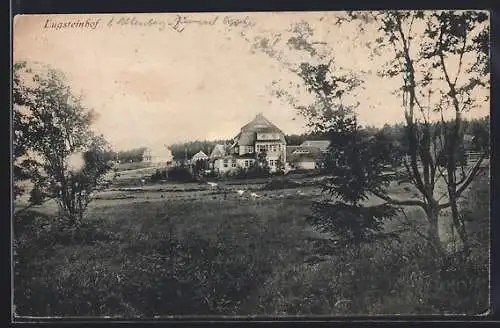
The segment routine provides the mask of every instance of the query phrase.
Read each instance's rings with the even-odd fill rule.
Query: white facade
[[[192,163],[194,163],[199,160],[205,160],[209,158],[203,151],[200,151],[194,155],[191,160]]]
[[[251,158],[237,158],[236,161],[238,167],[246,169],[250,167],[255,161],[255,159]]]
[[[252,165],[256,160],[253,158],[239,158],[232,156],[226,156],[223,158],[218,158],[213,161],[213,168],[215,172],[221,173],[234,172],[240,169],[246,169],[252,166]]]
[[[304,161],[299,161],[294,165],[296,169],[309,170],[313,170],[316,168],[316,164],[315,161],[311,160],[302,160]]]

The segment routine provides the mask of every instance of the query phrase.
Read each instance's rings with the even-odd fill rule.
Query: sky
[[[146,146],[159,151],[169,144],[182,141],[233,138],[240,128],[261,112],[287,134],[304,132],[305,121],[291,105],[277,98],[271,91],[274,81],[284,88],[299,82],[298,77],[287,68],[312,59],[306,53],[289,50],[283,42],[291,35],[289,29],[291,25],[305,20],[313,29],[312,39],[335,59],[336,67],[361,73],[364,88],[357,91],[353,99],[359,102],[358,115],[362,124],[380,126],[388,122],[402,121],[403,115],[400,99],[391,93],[401,82],[377,77],[376,68],[383,64],[384,56],[372,58],[366,42],[374,39],[375,31],[368,31],[360,38],[354,27],[334,25],[339,13],[302,12],[298,13],[240,13],[162,14],[40,15],[15,16],[13,28],[13,61],[25,60],[29,63],[40,63],[61,70],[75,93],[83,95],[85,104],[99,114],[94,126],[118,150]],[[252,46],[263,37],[276,41],[271,54]],[[490,111],[487,103],[472,116],[482,116]],[[299,92],[296,96],[306,103],[311,99]]]

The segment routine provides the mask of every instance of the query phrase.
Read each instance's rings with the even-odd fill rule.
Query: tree
[[[260,171],[264,173],[269,173],[270,169],[269,164],[267,158],[267,153],[266,151],[262,151],[258,153],[256,163],[259,170]]]
[[[276,161],[276,165],[275,163],[276,169],[276,174],[280,175],[284,174],[285,170],[285,161],[284,163],[283,158],[281,154]]]
[[[333,57],[328,49],[321,51],[314,40],[314,30],[304,22],[292,26],[291,31],[296,34],[287,40],[291,50],[308,54],[312,61],[321,64],[302,63],[296,68],[284,59],[283,53],[276,50],[279,37],[271,42],[257,43],[256,48],[278,60],[301,78],[306,91],[314,96],[313,102],[305,106],[297,104],[297,98],[279,87],[273,93],[295,106],[306,119],[310,128],[320,134],[331,130],[331,141],[346,139],[344,143],[331,143],[338,160],[331,161],[330,170],[343,172],[364,191],[379,198],[388,206],[417,206],[423,209],[429,224],[426,236],[438,252],[443,251],[438,232],[439,213],[444,209],[451,208],[454,226],[467,249],[467,236],[464,223],[458,209],[458,201],[473,180],[480,172],[482,163],[488,152],[485,146],[480,157],[469,169],[465,165],[463,113],[472,110],[488,98],[481,96],[480,90],[488,88],[489,29],[487,25],[488,15],[482,12],[466,11],[437,11],[433,12],[415,11],[387,11],[382,12],[352,12],[338,19],[338,24],[357,24],[359,35],[368,30],[379,34],[374,43],[369,43],[375,56],[389,59],[379,72],[380,76],[390,79],[398,78],[402,81],[401,86],[396,92],[400,96],[405,118],[403,139],[387,148],[386,143],[378,142],[371,144],[358,136],[361,132],[355,121],[355,111],[359,104],[355,102],[347,106],[345,96],[360,85],[355,76],[339,67],[333,67]],[[413,184],[419,191],[419,199],[400,200],[389,196],[385,187],[377,175],[382,172],[377,165],[373,166],[366,155],[372,153],[368,147],[383,148],[386,154],[394,154],[396,160],[394,164],[401,160],[404,167],[403,173],[389,162],[384,164],[386,171],[392,166],[394,175]],[[443,201],[436,189],[437,183],[445,183],[448,200]],[[337,180],[324,188],[335,193]],[[485,128],[477,140],[487,140]],[[339,163],[343,163],[350,169],[341,170]],[[381,140],[382,136],[378,135],[372,141]]]
[[[25,173],[17,176],[15,171],[15,179],[28,178],[33,182],[39,198],[53,197],[58,203],[62,219],[71,226],[77,225],[81,220],[90,199],[90,195],[109,168],[107,164],[108,159],[103,155],[111,150],[102,136],[95,136],[91,129],[94,113],[83,106],[81,98],[74,96],[62,73],[53,69],[48,69],[34,72],[24,63],[17,63],[14,67],[14,124],[13,129],[14,135],[15,161],[19,172]]]
[[[363,201],[367,200],[371,190],[384,195],[388,195],[385,188],[390,181],[389,177],[383,174],[386,167],[394,157],[393,152],[383,134],[373,135],[373,131],[366,131],[359,126],[355,112],[356,105],[348,105],[343,102],[344,95],[353,90],[360,84],[359,80],[353,75],[334,74],[332,70],[332,60],[327,64],[320,64],[316,66],[305,64],[301,65],[299,74],[303,79],[310,93],[314,95],[317,100],[313,105],[301,108],[302,114],[307,117],[309,125],[313,130],[327,135],[331,143],[329,152],[325,159],[326,170],[330,175],[323,184],[323,190],[331,195],[334,199],[313,203],[313,213],[308,220],[321,231],[335,233],[338,245],[357,245],[379,238],[388,237],[383,231],[383,221],[390,218],[395,214],[396,208],[390,204],[385,204],[367,207],[363,205]]]
[[[27,95],[27,88],[23,83],[20,72],[27,69],[25,62],[18,62],[13,65],[13,76],[12,97],[12,101],[14,108],[12,116],[13,126],[12,132],[13,148],[13,178],[14,182],[13,193],[16,198],[23,194],[26,191],[20,186],[19,182],[27,180],[30,178],[29,170],[33,163],[27,156],[27,133],[28,126],[23,114],[19,109],[25,106],[28,102]]]
[[[213,149],[217,144],[222,144],[231,143],[231,140],[220,140],[208,141],[206,140],[202,141],[196,140],[198,141],[193,141],[180,143],[176,143],[169,146],[168,149],[171,150],[172,154],[174,160],[179,161],[192,158],[193,155],[202,150],[205,154],[209,155]]]
[[[125,162],[141,162],[146,151],[147,151],[147,147],[141,147],[139,148],[131,149],[123,151],[117,152],[115,155],[120,161]]]
[[[380,74],[387,78],[401,77],[402,83],[399,93],[401,95],[406,124],[405,137],[407,144],[404,164],[407,177],[418,190],[420,194],[420,200],[397,201],[374,190],[374,194],[390,204],[416,205],[424,209],[429,225],[428,236],[436,249],[442,249],[438,231],[439,212],[447,208],[451,208],[454,227],[458,233],[465,248],[468,249],[466,227],[458,208],[458,201],[470,184],[480,172],[481,164],[489,152],[485,149],[479,159],[468,169],[465,161],[459,161],[464,136],[463,113],[475,109],[482,100],[476,91],[488,87],[488,45],[489,33],[487,24],[488,16],[484,12],[463,11],[459,12],[451,11],[427,12],[421,11],[351,13],[350,19],[364,24],[376,24],[381,34],[377,41],[376,50],[380,53],[388,46],[393,52],[392,57]],[[446,186],[448,200],[441,202],[435,186],[442,181]],[[433,114],[437,114],[437,120],[433,120]]]
[[[204,171],[209,169],[209,159],[198,159],[194,164],[193,171],[193,175],[197,176],[198,175],[203,174]]]

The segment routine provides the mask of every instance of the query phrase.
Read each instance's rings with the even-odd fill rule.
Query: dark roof
[[[280,141],[286,143],[284,134],[277,126],[272,123],[260,113],[253,119],[253,120],[242,127],[239,134],[235,138],[237,141],[238,145],[247,146],[255,145],[256,137],[256,133],[278,133],[279,135]]]
[[[256,133],[252,132],[240,132],[237,137],[238,139],[237,144],[241,146],[253,146],[256,140]]]
[[[256,116],[253,120],[245,125],[241,128],[241,132],[270,132],[279,133],[283,134],[283,132],[275,125],[266,118],[260,113],[256,115]]]
[[[230,160],[235,158],[235,156],[230,155],[226,155],[222,157],[215,158],[212,160]]]
[[[243,159],[255,159],[255,154],[250,154],[246,153],[248,154],[236,155],[234,155],[234,158]]]
[[[226,152],[226,148],[225,145],[221,144],[216,144],[210,155],[210,158],[219,158],[225,156]]]

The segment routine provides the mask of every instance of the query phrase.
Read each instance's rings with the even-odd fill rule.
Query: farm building
[[[191,159],[191,163],[195,163],[200,160],[207,160],[210,158],[202,151],[200,151],[194,155],[193,156]]]
[[[313,170],[318,168],[320,161],[322,161],[324,154],[322,150],[318,147],[310,146],[287,146],[287,153],[288,163],[291,169],[308,170]]]
[[[309,147],[318,148],[322,153],[326,153],[329,151],[329,147],[331,143],[329,140],[309,140],[305,141],[299,146],[304,147]]]

